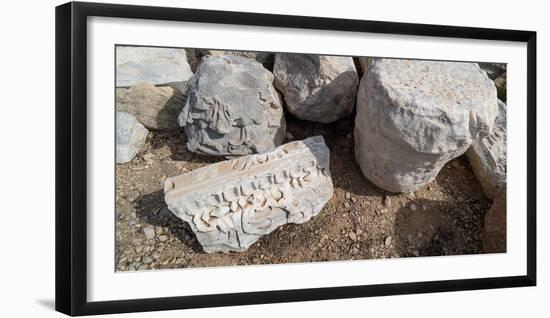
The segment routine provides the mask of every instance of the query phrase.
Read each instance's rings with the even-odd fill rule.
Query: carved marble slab
[[[205,252],[245,251],[263,235],[268,234],[285,223],[304,223],[320,212],[323,207],[333,195],[333,189],[329,166],[329,151],[321,135],[282,145],[267,153],[246,156],[213,164],[176,177],[168,178],[165,182],[165,199],[169,209],[177,216],[189,224],[196,235]]]

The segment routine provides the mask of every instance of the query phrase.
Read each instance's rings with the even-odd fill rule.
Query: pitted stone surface
[[[373,59],[361,82],[357,103],[357,113],[355,125],[355,155],[363,174],[377,186],[392,192],[412,192],[431,182],[446,162],[464,153],[473,142],[490,134],[497,112],[497,100],[495,86],[482,69],[475,63],[442,62],[392,59]]]
[[[209,155],[235,156],[266,152],[282,143],[285,135],[285,123],[281,100],[273,85],[273,74],[267,70],[259,63],[251,59],[229,55],[217,57],[205,57],[198,68],[195,75],[188,81],[187,100],[178,118],[179,126],[184,126],[188,141],[187,146],[189,150],[202,154]]]
[[[492,131],[488,136],[473,143],[466,153],[466,155],[474,173],[480,182],[485,193],[492,200],[499,188],[506,183],[506,159],[507,155],[506,146],[507,141],[506,120],[506,104],[499,100],[498,103],[498,114],[495,120]]]
[[[301,54],[276,54],[274,67],[275,85],[282,93],[289,111],[300,119],[324,123],[330,123],[349,115],[354,109],[359,80],[352,57],[325,56]]]
[[[123,112],[116,111],[116,163],[120,164],[128,162],[132,160],[136,154],[144,144],[148,133],[148,130],[141,124],[137,120],[133,115]]]
[[[330,164],[329,151],[321,135],[300,141],[290,142],[264,154],[255,154],[213,164],[182,175],[170,178],[165,181],[165,199],[169,209],[178,217],[189,224],[196,235],[205,252],[245,251],[263,235],[268,234],[285,223],[303,223],[319,213],[323,207],[333,195],[333,188],[329,168]]]
[[[117,46],[116,51],[116,87],[129,87],[141,81],[146,81],[156,85],[161,84],[184,82],[188,80],[193,74],[187,60],[187,56],[184,49],[163,48],[151,47]]]

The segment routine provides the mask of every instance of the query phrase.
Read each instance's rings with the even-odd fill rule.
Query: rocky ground
[[[164,202],[162,185],[166,177],[180,174],[224,159],[216,157],[205,157],[186,151],[184,130],[169,132],[151,132],[144,147],[132,161],[116,166],[116,267],[118,271],[237,265],[265,264],[422,256],[473,254],[482,252],[481,236],[483,225],[483,216],[490,206],[466,159],[462,156],[448,163],[442,170],[435,181],[427,187],[414,193],[398,195],[386,192],[374,186],[362,175],[354,158],[353,147],[353,115],[331,124],[319,124],[298,120],[287,114],[287,141],[322,134],[331,152],[331,170],[334,187],[334,196],[316,217],[303,225],[286,225],[263,237],[246,252],[223,254],[205,254],[187,225],[171,214]]]

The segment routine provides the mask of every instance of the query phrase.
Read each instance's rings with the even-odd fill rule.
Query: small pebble
[[[147,256],[143,258],[143,263],[145,264],[149,264],[153,262],[153,258],[151,257]]]
[[[392,242],[392,238],[391,235],[389,236],[385,239],[385,246],[388,247],[390,246]]]
[[[391,204],[391,200],[389,196],[385,196],[384,199],[383,203],[384,207],[389,207]]]
[[[417,209],[417,205],[414,203],[413,202],[410,206],[410,210],[412,211],[416,211]]]
[[[350,208],[350,204],[347,202],[345,202],[344,205],[345,208]]]
[[[348,192],[345,193],[345,198],[348,199],[350,199],[351,198],[351,194]]]
[[[162,236],[159,236],[159,240],[162,242],[166,241],[168,240],[168,236],[164,235],[160,235]]]
[[[155,230],[153,226],[148,226],[143,229],[143,230],[145,237],[149,240],[154,238],[155,236]]]
[[[414,256],[418,257],[420,254],[418,250],[413,250],[412,253]]]
[[[352,139],[352,137],[353,137],[351,133],[348,133],[346,136],[347,139]]]
[[[357,240],[357,236],[356,233],[354,233],[353,231],[349,233],[349,237],[352,241],[356,241]]]

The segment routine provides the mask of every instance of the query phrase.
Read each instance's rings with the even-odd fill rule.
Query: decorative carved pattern
[[[206,252],[225,251],[244,251],[262,235],[269,233],[281,225],[288,223],[303,223],[318,213],[331,196],[333,191],[329,168],[329,154],[322,137],[314,137],[301,141],[293,142],[279,147],[268,153],[248,156],[208,166],[184,175],[168,179],[165,188],[166,200],[171,211],[190,224]]]

